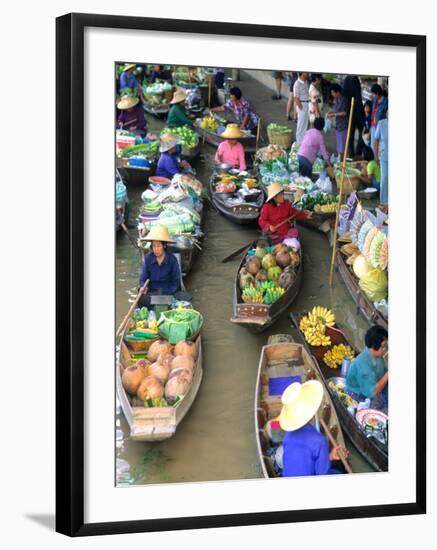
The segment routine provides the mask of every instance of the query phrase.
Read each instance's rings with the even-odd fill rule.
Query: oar
[[[124,329],[139,301],[142,296],[147,293],[147,288],[149,283],[149,279],[147,279],[144,284],[140,289],[137,296],[134,301],[125,317],[116,332],[116,337],[117,337],[122,333]]]
[[[331,433],[323,418],[320,418],[319,421],[330,441],[334,448],[339,447],[338,443],[334,438]],[[349,474],[353,473],[353,472],[349,464],[343,455],[343,454],[341,449],[338,454],[339,454],[341,460],[346,470]]]
[[[128,236],[129,239],[133,246],[137,249],[139,249],[138,244],[134,241],[129,232],[125,224],[123,222],[121,225],[122,228]]]
[[[253,241],[252,241],[243,247],[237,250],[222,260],[222,263],[225,263],[231,260],[235,257],[242,253],[242,252],[248,248],[249,248]],[[267,237],[269,236],[281,226],[295,218],[295,215],[293,215],[276,225],[273,232],[268,232],[261,236],[263,237]]]

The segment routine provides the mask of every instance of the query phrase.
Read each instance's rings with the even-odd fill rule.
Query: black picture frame
[[[67,14],[56,20],[56,221],[56,275],[57,279],[56,304],[56,531],[71,536],[79,536],[283,523],[418,514],[426,513],[426,227],[425,210],[419,206],[426,203],[426,37],[422,36],[230,23],[85,14]],[[384,505],[210,516],[84,524],[84,238],[84,81],[84,31],[86,27],[159,31],[274,38],[397,46],[415,48],[417,64],[416,85],[416,180],[421,199],[417,201],[416,274],[416,343],[416,404],[416,500],[412,502]]]

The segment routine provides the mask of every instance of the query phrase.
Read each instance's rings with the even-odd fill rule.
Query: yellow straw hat
[[[238,124],[232,123],[233,124],[228,124],[226,128],[220,135],[220,137],[228,139],[238,139],[244,137],[245,137],[245,135],[241,130]]]
[[[174,93],[172,100],[171,99],[170,104],[174,104],[179,103],[185,101],[186,97],[187,97],[185,92],[182,90],[176,90]]]
[[[144,239],[144,240],[149,241],[158,241],[171,243],[175,242],[171,237],[167,228],[160,225],[155,225],[150,231]]]
[[[281,184],[277,182],[273,182],[268,188],[268,197],[266,201],[267,202],[274,198],[274,197],[282,192],[284,192],[284,188]]]
[[[317,380],[310,380],[302,384],[296,382],[288,386],[283,393],[281,398],[283,405],[279,418],[280,427],[285,431],[294,431],[302,427],[310,421],[314,416],[319,408],[323,398],[323,385]]]
[[[128,71],[126,70],[132,69],[136,67],[136,64],[132,63],[129,63],[125,65],[123,69],[123,72]]]
[[[124,110],[132,108],[138,104],[139,103],[139,99],[138,97],[126,95],[127,96],[123,96],[117,105],[117,109]]]
[[[181,143],[181,141],[178,135],[174,134],[165,134],[161,136],[160,143],[160,152],[165,152],[171,149],[177,145]]]

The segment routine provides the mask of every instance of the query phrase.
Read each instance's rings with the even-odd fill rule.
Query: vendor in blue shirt
[[[163,226],[157,225],[150,230],[145,240],[151,241],[151,249],[145,256],[139,282],[141,288],[147,279],[149,280],[148,289],[148,293],[140,299],[140,307],[150,305],[150,297],[154,295],[170,295],[180,299],[181,283],[181,275],[178,261],[174,254],[167,251],[167,245],[174,242],[171,238],[167,228]]]
[[[280,427],[286,432],[283,442],[282,471],[282,477],[323,475],[342,473],[342,467],[335,462],[341,460],[340,455],[345,459],[350,455],[345,448],[335,447],[330,452],[327,438],[317,430],[311,421],[316,414],[323,400],[323,385],[317,380],[310,380],[302,384],[296,382],[287,387],[281,398],[283,406],[279,418]]]
[[[371,399],[371,407],[386,412],[388,407],[387,399],[388,389],[388,371],[383,356],[387,350],[388,333],[386,329],[380,326],[376,325],[368,330],[365,336],[365,349],[351,362],[346,379],[346,389],[348,393],[358,401],[363,401],[367,398]]]
[[[172,179],[174,175],[181,173],[186,170],[191,168],[188,162],[183,160],[181,161],[179,157],[180,151],[180,139],[176,136],[172,134],[164,134],[161,138],[160,150],[161,154],[157,164],[156,175],[164,178]]]
[[[136,65],[132,63],[126,64],[120,76],[119,83],[119,87],[120,91],[126,88],[130,88],[139,92],[141,92],[141,87],[139,82],[135,76],[134,77],[133,70],[135,69]]]

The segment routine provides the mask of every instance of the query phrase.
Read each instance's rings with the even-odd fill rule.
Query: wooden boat
[[[338,376],[338,369],[333,369],[327,366],[323,361],[323,357],[328,348],[324,347],[315,347],[310,345],[305,341],[304,337],[299,328],[299,323],[302,316],[296,316],[290,314],[292,321],[300,333],[306,347],[308,351],[314,358],[327,388],[330,393],[343,429],[363,458],[377,471],[388,471],[388,446],[384,444],[374,437],[367,435],[358,423],[354,416],[349,412],[334,390],[328,384],[330,378],[334,378]],[[326,332],[331,338],[332,345],[344,344],[353,347],[348,340],[342,331],[335,327],[327,327]]]
[[[150,103],[148,103],[143,99],[145,98],[141,98],[143,109],[149,114],[161,119],[167,117],[169,110],[170,106],[168,103],[159,105],[155,105]]]
[[[201,127],[195,124],[194,129],[199,135],[203,143],[207,143],[213,147],[217,147],[223,142],[225,138],[220,137],[220,135],[201,128]],[[249,136],[238,139],[244,147],[245,153],[251,154],[256,152],[256,136]]]
[[[201,149],[201,144],[200,139],[199,141],[195,147],[191,148],[183,148],[181,153],[181,157],[189,162],[196,158],[200,153]]]
[[[258,197],[255,202],[241,202],[237,204],[228,204],[228,200],[233,197],[234,193],[215,193],[213,180],[210,181],[210,193],[211,201],[216,209],[225,217],[234,223],[241,225],[248,225],[256,222],[259,217],[261,208],[264,203],[265,197],[263,191]]]
[[[367,298],[363,291],[359,288],[358,280],[353,272],[352,268],[346,263],[346,259],[342,253],[338,250],[337,251],[335,261],[339,272],[352,298],[361,312],[370,324],[377,324],[388,330],[388,319],[378,310],[377,310],[372,301]]]
[[[279,445],[278,441],[272,442],[266,429],[267,422],[278,417],[282,407],[281,395],[269,396],[269,381],[277,377],[294,376],[299,376],[301,383],[313,379],[317,379],[323,384],[324,390],[323,400],[316,419],[322,418],[334,438],[340,446],[346,447],[340,423],[330,395],[323,381],[319,370],[312,357],[303,345],[294,342],[290,335],[277,335],[270,338],[267,345],[262,348],[258,371],[255,395],[255,401],[254,414],[256,439],[261,467],[265,478],[279,477],[273,466],[273,455],[267,451]]]
[[[178,426],[188,412],[196,397],[203,376],[202,361],[202,350],[201,337],[198,335],[195,341],[197,350],[197,359],[192,383],[184,397],[173,406],[147,408],[141,405],[136,398],[129,396],[124,389],[121,377],[124,370],[135,356],[135,352],[130,351],[124,341],[124,332],[120,340],[120,345],[116,363],[116,391],[122,409],[130,429],[130,438],[135,441],[151,442],[164,440],[174,436]]]
[[[129,166],[126,158],[124,162],[123,160],[117,158],[116,165],[122,179],[127,185],[136,186],[146,186],[149,177],[155,174],[156,167],[156,163],[152,163],[149,167]]]
[[[284,312],[288,311],[290,304],[294,301],[300,290],[303,278],[303,269],[302,252],[300,252],[301,261],[297,269],[296,277],[291,286],[287,289],[283,295],[272,304],[268,305],[264,304],[258,304],[244,303],[241,296],[242,294],[239,284],[239,275],[240,269],[244,266],[246,259],[245,255],[239,265],[234,283],[233,316],[230,321],[241,326],[242,326],[255,333],[262,332],[271,326]],[[256,240],[252,246],[256,247]]]

